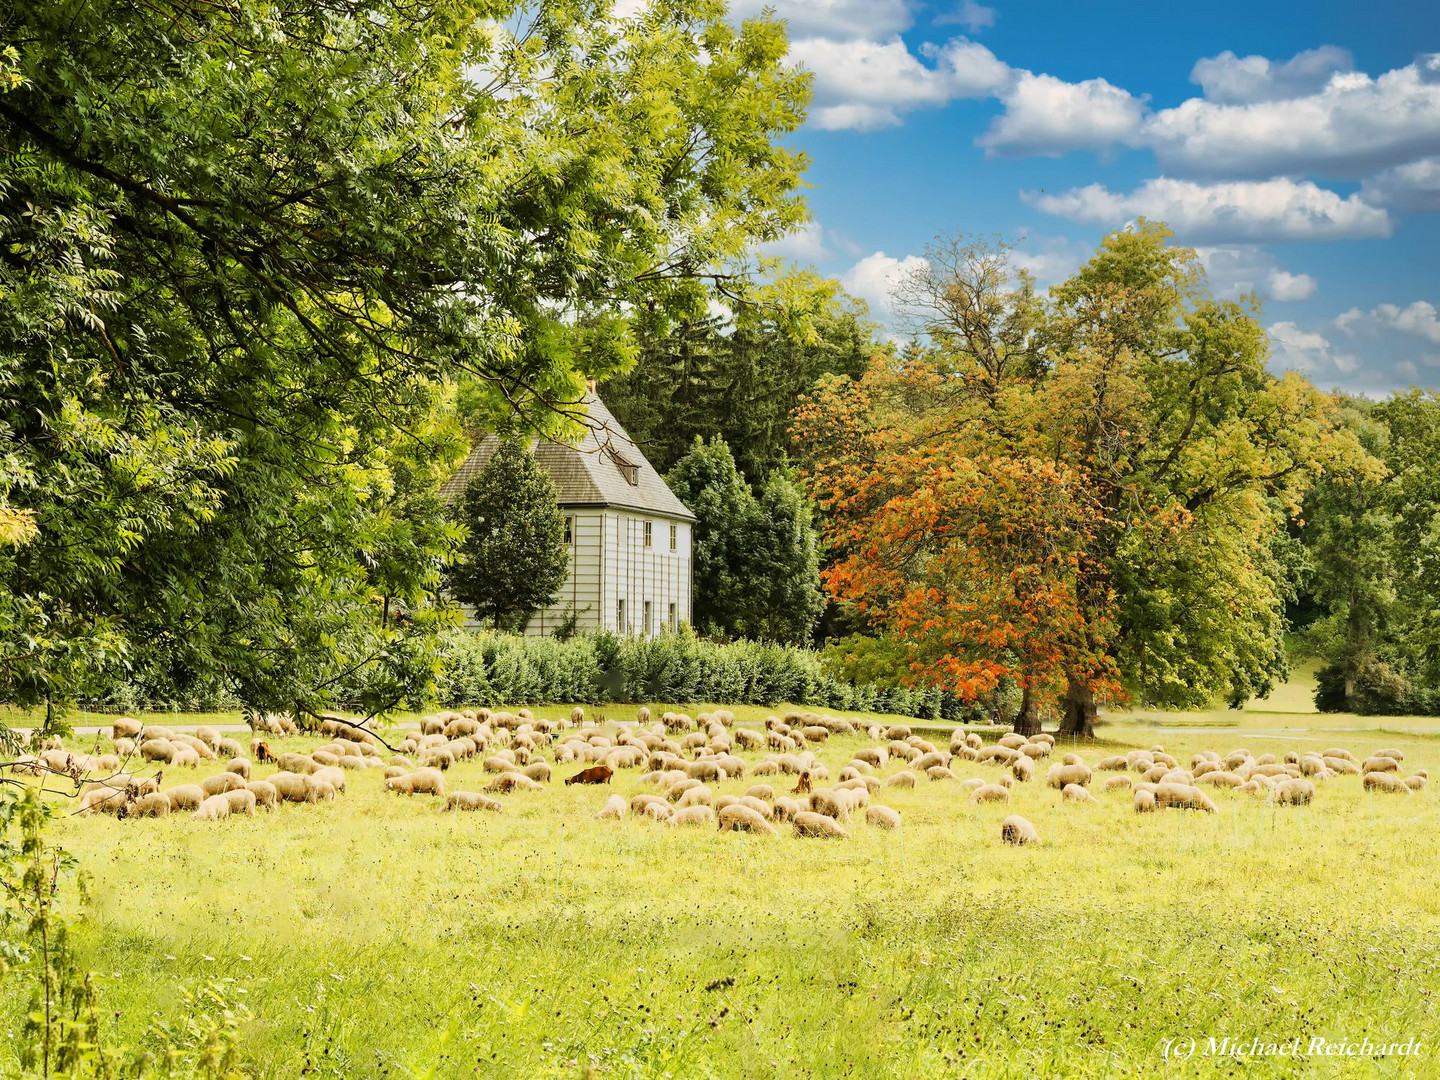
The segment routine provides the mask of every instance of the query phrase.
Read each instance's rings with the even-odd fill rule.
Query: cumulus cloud
[[[759,252],[763,255],[783,258],[806,263],[818,263],[830,257],[832,253],[825,243],[824,229],[818,222],[812,221],[799,227],[781,239],[762,245]]]
[[[965,26],[970,33],[974,34],[994,25],[997,13],[995,9],[979,3],[975,0],[964,0],[954,12],[942,14],[933,21],[938,25],[949,24],[959,24]]]
[[[911,4],[906,0],[732,0],[729,8],[733,18],[742,19],[758,15],[766,8],[773,8],[778,16],[788,23],[792,38],[815,36],[834,38],[875,38],[886,37],[908,29],[913,23]]]
[[[1115,193],[1099,183],[1054,195],[1022,190],[1021,198],[1036,209],[1080,223],[1114,227],[1139,217],[1164,221],[1187,239],[1226,242],[1337,239],[1387,237],[1393,228],[1386,210],[1366,204],[1357,194],[1345,197],[1311,183],[1285,179],[1207,184],[1161,177],[1147,181],[1130,193]]]
[[[1368,312],[1353,307],[1335,319],[1336,327],[1352,336],[1381,333],[1392,330],[1419,337],[1430,343],[1440,345],[1440,315],[1434,305],[1426,301],[1416,301],[1403,308],[1398,305],[1387,303],[1379,305]]]
[[[1196,98],[1150,116],[1136,142],[1151,147],[1165,170],[1196,175],[1260,176],[1306,173],[1354,177],[1440,152],[1440,61],[1424,56],[1412,64],[1374,78],[1359,72],[1335,72],[1321,90],[1301,97],[1233,103]]]
[[[1272,351],[1272,366],[1301,372],[1320,385],[1352,385],[1352,379],[1362,367],[1359,359],[1352,354],[1339,352],[1325,335],[1319,332],[1304,330],[1294,322],[1283,321],[1272,324],[1267,329]]]
[[[1232,300],[1251,294],[1276,302],[1302,301],[1311,298],[1319,287],[1316,279],[1308,274],[1291,272],[1282,268],[1273,254],[1257,245],[1224,245],[1197,248],[1196,252],[1206,271],[1212,294],[1219,299]]]
[[[1058,156],[1078,149],[1101,149],[1131,139],[1140,130],[1147,102],[1099,77],[1074,84],[1049,75],[1023,71],[1000,95],[1005,110],[976,142],[991,155],[1019,156],[1028,155]]]
[[[1362,187],[1362,194],[1367,200],[1379,205],[1390,206],[1403,211],[1422,212],[1440,211],[1440,157],[1429,157],[1386,170],[1365,181]]]
[[[1010,80],[1010,69],[981,44],[955,37],[943,46],[925,45],[920,52],[929,63],[922,63],[898,35],[884,42],[865,40],[840,41],[824,38],[811,38],[792,42],[790,57],[815,74],[816,107],[810,120],[824,130],[873,130],[901,123],[901,113],[915,108],[940,106],[958,98],[985,97],[995,93]]]
[[[884,321],[892,319],[895,313],[893,298],[894,290],[907,275],[926,264],[921,256],[911,255],[898,259],[877,251],[861,259],[840,277],[840,282],[847,292],[866,301],[875,317]]]
[[[1353,58],[1349,50],[1334,46],[1324,46],[1299,53],[1288,61],[1278,62],[1259,55],[1240,57],[1228,50],[1216,56],[1199,60],[1191,71],[1191,82],[1201,85],[1205,98],[1221,104],[1242,104],[1255,102],[1284,100],[1316,93],[1323,89],[1334,73],[1353,71]]]

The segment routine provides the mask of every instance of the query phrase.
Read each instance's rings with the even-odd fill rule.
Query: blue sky
[[[1261,294],[1276,369],[1298,368],[1319,385],[1375,394],[1410,385],[1440,386],[1440,3],[1307,2],[1180,5],[994,0],[768,0],[791,25],[792,57],[816,75],[816,101],[796,142],[811,154],[813,224],[776,250],[836,275],[886,319],[888,284],[939,233],[1001,234],[1015,244],[1016,258],[1046,284],[1066,277],[1107,231],[1141,215],[1166,221],[1202,252],[1216,295]],[[731,0],[736,15],[757,13],[767,0]]]

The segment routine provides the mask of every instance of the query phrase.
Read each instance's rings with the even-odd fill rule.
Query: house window
[[[624,634],[626,631],[626,602],[623,598],[617,600],[616,617],[616,628],[618,633]]]
[[[647,600],[643,602],[644,628],[644,633],[648,636],[653,635],[652,614],[652,602]]]
[[[564,519],[564,529],[563,542],[567,545],[573,544],[574,520],[574,516],[566,516]]]
[[[646,520],[643,525],[643,543],[645,547],[652,547],[652,523]]]
[[[673,552],[677,550],[678,525],[674,524],[669,525],[669,549]]]
[[[673,631],[678,630],[677,613],[677,607],[675,603],[671,602],[668,607],[668,620],[669,628]]]
[[[639,485],[639,467],[627,459],[618,451],[611,447],[608,451],[610,457],[627,482],[634,487]]]

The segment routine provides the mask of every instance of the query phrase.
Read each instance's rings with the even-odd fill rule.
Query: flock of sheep
[[[632,724],[596,723],[577,708],[567,718],[538,719],[529,711],[460,710],[426,717],[395,746],[367,727],[333,716],[321,718],[319,729],[330,741],[306,753],[273,753],[264,738],[297,734],[288,717],[256,716],[249,748],[206,726],[187,733],[122,716],[112,725],[113,752],[78,752],[52,739],[10,766],[15,772],[69,777],[80,791],[78,814],[103,812],[134,819],[192,812],[196,820],[217,820],[276,807],[281,802],[313,804],[345,794],[348,771],[381,768],[389,793],[437,797],[443,811],[502,811],[501,795],[546,789],[561,767],[579,766],[565,784],[611,784],[619,772],[636,771],[638,794],[608,796],[595,817],[604,820],[636,816],[671,826],[702,826],[770,835],[787,822],[797,836],[846,839],[855,820],[883,829],[900,828],[901,815],[876,801],[886,789],[914,788],[922,782],[955,782],[976,803],[1008,803],[1015,783],[1032,783],[1055,748],[1053,736],[1006,734],[988,746],[977,733],[957,730],[944,750],[907,728],[800,712],[767,719],[764,730],[740,726],[726,709],[691,716],[669,711],[654,719],[643,707]],[[1104,757],[1092,767],[1072,751],[1044,770],[1045,783],[1067,801],[1092,802],[1098,774],[1113,773],[1097,785],[1101,792],[1127,792],[1138,813],[1169,808],[1216,811],[1207,789],[1224,787],[1272,800],[1276,806],[1308,804],[1316,797],[1316,785],[1343,774],[1358,774],[1369,791],[1403,795],[1426,788],[1426,771],[1405,775],[1401,750],[1382,750],[1362,761],[1344,748],[1304,755],[1199,752],[1186,767],[1160,747]],[[862,736],[872,743],[854,751],[833,779],[814,749],[836,735]],[[447,790],[446,775],[457,763],[478,760],[489,779],[480,791]],[[1020,845],[1039,842],[1035,826],[1017,814],[1002,822],[1001,840]],[[224,770],[198,781],[164,786],[165,777],[223,759]],[[961,760],[995,768],[994,778],[957,778],[950,765]],[[734,778],[755,780],[742,794],[716,794],[711,785]],[[275,769],[266,776],[252,775],[261,764]],[[153,763],[158,769],[147,777],[136,774]]]

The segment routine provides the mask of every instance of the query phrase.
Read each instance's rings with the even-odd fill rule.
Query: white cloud
[[[1305,273],[1292,273],[1282,268],[1273,254],[1257,245],[1224,245],[1212,247],[1197,247],[1196,252],[1205,269],[1212,294],[1219,299],[1234,300],[1250,293],[1275,302],[1289,302],[1305,300],[1313,296],[1318,287],[1316,279]]]
[[[1319,285],[1314,277],[1305,273],[1294,274],[1278,268],[1270,272],[1267,278],[1269,297],[1278,302],[1290,302],[1311,299]]]
[[[919,256],[911,255],[898,259],[877,251],[861,259],[840,277],[841,284],[849,293],[866,301],[875,317],[884,321],[894,316],[893,291],[908,274],[925,265],[925,260]]]
[[[1024,71],[1000,96],[1006,108],[977,143],[990,154],[1056,156],[1080,149],[1101,149],[1133,138],[1143,124],[1146,102],[1100,78],[1070,83],[1049,75]]]
[[[983,46],[963,38],[952,39],[943,46],[925,45],[921,51],[930,64],[921,63],[898,35],[884,42],[864,40],[839,41],[812,37],[791,43],[790,58],[814,73],[816,102],[811,121],[824,130],[872,130],[900,124],[902,112],[915,108],[941,106],[954,99],[991,96],[1009,81],[1011,70]]]
[[[1254,102],[1284,100],[1316,93],[1324,88],[1334,73],[1353,71],[1353,57],[1349,51],[1332,45],[1301,52],[1286,62],[1278,62],[1259,55],[1240,57],[1228,50],[1216,56],[1199,60],[1191,71],[1191,81],[1201,86],[1206,99],[1222,104],[1241,104]]]
[[[1365,181],[1362,187],[1362,195],[1371,202],[1407,211],[1422,212],[1440,211],[1440,157],[1429,157],[1386,170]]]
[[[1128,194],[1112,192],[1099,183],[1053,195],[1022,190],[1021,199],[1038,209],[1080,223],[1114,227],[1139,217],[1164,221],[1187,239],[1226,241],[1302,240],[1384,237],[1391,235],[1391,222],[1385,210],[1367,204],[1355,194],[1345,198],[1312,183],[1281,179],[1264,181],[1205,184],[1167,178],[1150,179]]]
[[[1391,303],[1380,304],[1366,313],[1354,307],[1335,318],[1335,326],[1349,335],[1372,335],[1392,330],[1419,337],[1433,344],[1440,344],[1440,315],[1434,305],[1425,301],[1416,301],[1403,308]]]
[[[1329,339],[1321,333],[1304,330],[1293,322],[1280,321],[1267,328],[1272,350],[1272,364],[1282,369],[1299,371],[1319,385],[1353,385],[1352,378],[1362,368],[1359,359],[1352,354],[1337,352]]]
[[[942,14],[933,21],[938,25],[949,24],[964,25],[970,33],[974,34],[994,25],[997,13],[995,9],[979,3],[975,0],[963,0],[958,9],[950,13]]]
[[[1059,236],[1031,236],[1023,229],[1009,253],[1009,262],[1014,269],[1028,271],[1042,288],[1061,282],[1067,279],[1094,254],[1093,245]]]
[[[814,36],[833,38],[881,38],[904,31],[912,25],[911,3],[906,0],[731,0],[730,13],[737,20],[757,16],[767,7],[773,8],[778,16],[788,22],[791,38]]]
[[[824,230],[818,222],[812,221],[801,226],[783,238],[761,246],[760,251],[762,255],[778,257],[806,263],[818,263],[829,258],[832,253],[825,245]]]
[[[1146,121],[1138,142],[1153,149],[1165,170],[1199,175],[1268,176],[1309,172],[1335,176],[1364,176],[1374,170],[1440,152],[1440,71],[1428,56],[1374,78],[1360,72],[1336,73],[1320,91],[1301,97],[1234,104],[1193,98],[1174,108],[1157,112]]]

